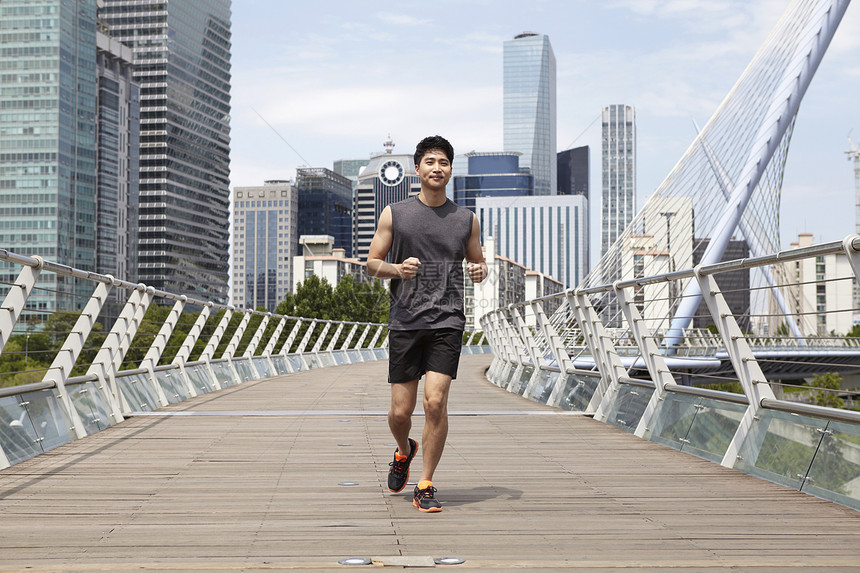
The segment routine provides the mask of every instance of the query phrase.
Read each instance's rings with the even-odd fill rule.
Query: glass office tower
[[[0,244],[18,253],[39,256],[83,269],[94,269],[95,259],[96,106],[96,0],[66,2],[59,0],[3,0],[0,4],[0,169]],[[79,310],[87,299],[72,295],[88,294],[91,288],[83,284],[76,286],[74,279],[42,272],[39,285],[47,290],[34,290],[27,307],[40,311]],[[0,266],[0,280],[13,283],[17,274],[7,263]]]
[[[229,261],[229,146],[231,18],[230,0],[104,0],[104,8],[99,11],[111,35],[134,49],[135,75],[141,89],[140,172],[139,281],[175,293],[222,302],[227,302]]]
[[[343,248],[347,258],[352,258],[352,228],[353,186],[349,179],[326,168],[297,168],[296,187],[298,191],[298,235],[296,242],[297,253],[299,251],[298,238],[304,235],[328,235],[334,237],[334,248]]]
[[[635,112],[633,106],[619,105],[611,105],[602,109],[602,208],[601,257],[624,231],[634,217],[636,206],[636,135]]]
[[[557,186],[556,127],[556,62],[548,36],[529,32],[525,32],[504,43],[503,99],[504,125],[504,151],[521,152],[520,169],[529,169],[534,178],[534,195],[555,195]]]

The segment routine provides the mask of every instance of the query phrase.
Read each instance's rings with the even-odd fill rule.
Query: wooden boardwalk
[[[615,569],[780,571],[787,570],[860,570],[860,513],[634,437],[586,417],[559,412],[507,393],[484,380],[489,355],[464,356],[452,393],[449,440],[435,479],[444,512],[424,515],[411,506],[411,486],[399,494],[388,493],[385,483],[393,448],[385,415],[389,403],[384,361],[298,373],[246,384],[178,404],[153,415],[134,417],[108,430],[64,446],[0,472],[0,571],[357,571],[378,567],[433,567],[434,558],[460,557],[465,564],[435,566],[444,570],[531,571]],[[351,557],[373,558],[371,566],[341,566],[337,561]],[[416,416],[413,435],[419,437],[424,419]],[[412,472],[416,478],[421,464],[420,450]]]

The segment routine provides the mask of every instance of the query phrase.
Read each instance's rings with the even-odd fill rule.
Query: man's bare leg
[[[427,480],[432,481],[433,475],[441,457],[444,447],[448,432],[448,418],[447,409],[448,395],[451,383],[451,376],[428,370],[425,375],[423,406],[425,414],[425,424],[422,439],[423,452],[422,457],[422,472],[421,481]]]
[[[402,455],[410,455],[409,433],[412,425],[412,416],[417,401],[418,379],[409,382],[391,384],[391,407],[388,414],[388,421],[391,432],[397,444],[398,452]]]

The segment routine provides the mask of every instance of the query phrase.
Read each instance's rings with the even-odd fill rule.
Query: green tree
[[[842,381],[842,377],[837,373],[825,373],[823,374],[815,374],[808,385],[816,389],[812,394],[811,398],[811,402],[816,405],[837,408],[844,408],[844,399],[838,396],[835,392],[841,389]]]

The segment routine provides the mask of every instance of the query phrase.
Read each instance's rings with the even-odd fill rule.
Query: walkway
[[[435,482],[445,511],[426,515],[411,507],[411,485],[400,494],[390,494],[384,485],[393,447],[386,421],[388,390],[384,380],[385,361],[311,371],[254,382],[179,404],[156,414],[138,417],[0,472],[0,571],[362,571],[373,567],[337,565],[348,556],[373,558],[375,566],[433,566],[433,558],[458,557],[467,560],[462,565],[436,565],[443,570],[667,569],[696,571],[725,568],[744,570],[856,570],[860,565],[860,513],[634,437],[588,418],[559,412],[506,393],[483,379],[489,355],[464,356],[451,399],[451,433]],[[423,420],[418,417],[412,435],[419,435]]]

